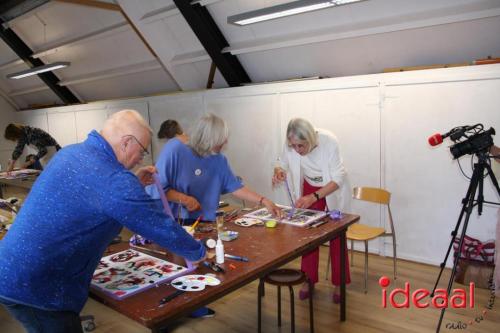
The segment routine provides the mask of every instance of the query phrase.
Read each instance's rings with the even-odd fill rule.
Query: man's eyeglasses
[[[139,146],[141,147],[142,151],[141,153],[143,157],[150,154],[149,153],[149,152],[141,143],[135,136],[130,134],[131,135],[126,135],[126,137],[132,137]]]

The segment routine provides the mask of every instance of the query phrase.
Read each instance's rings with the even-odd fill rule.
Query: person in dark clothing
[[[43,169],[43,168],[39,160],[36,160],[36,155],[32,154],[28,154],[25,159],[25,163],[23,166],[23,168],[28,169],[40,170],[41,172]]]
[[[26,161],[28,165],[30,165],[40,160],[44,157],[52,157],[47,155],[50,147],[54,147],[56,152],[62,148],[51,135],[41,129],[25,125],[10,123],[6,128],[4,134],[4,138],[11,141],[18,142],[12,154],[12,158],[9,162],[7,169],[8,172],[12,171],[18,158],[22,155],[25,146],[30,145],[35,146],[38,152],[34,157]],[[26,165],[22,166],[26,168]]]

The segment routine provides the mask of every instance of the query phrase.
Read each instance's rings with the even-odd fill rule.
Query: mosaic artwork
[[[117,299],[122,299],[129,296],[147,289],[151,287],[168,281],[191,272],[193,268],[189,268],[136,251],[129,249],[102,258],[97,268],[94,273],[91,284],[93,288],[98,289],[108,294]]]
[[[328,214],[325,212],[306,209],[292,208],[288,206],[278,205],[278,207],[282,208],[285,213],[286,218],[280,220],[279,222],[293,225],[297,226],[304,227],[326,216]],[[268,212],[266,208],[262,208],[255,211],[249,213],[243,216],[245,218],[263,220],[261,221],[275,220],[275,218]]]
[[[18,169],[20,170],[16,170],[9,172],[0,172],[0,178],[5,179],[14,179],[25,178],[34,175],[38,175],[42,171],[30,169]]]

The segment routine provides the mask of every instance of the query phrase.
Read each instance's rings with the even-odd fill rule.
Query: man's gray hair
[[[316,146],[318,142],[317,135],[316,131],[310,122],[302,118],[293,118],[288,123],[286,135],[288,144],[290,144],[289,139],[294,138],[302,141],[306,141],[309,145],[309,152]]]
[[[228,127],[225,121],[221,118],[213,114],[209,113],[209,114],[204,115],[195,123],[190,132],[188,145],[193,149],[196,154],[203,157],[213,154],[216,147],[221,146],[225,143],[228,137],[229,133]]]

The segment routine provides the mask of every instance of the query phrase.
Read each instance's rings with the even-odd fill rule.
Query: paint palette
[[[287,217],[278,221],[281,223],[289,224],[302,227],[305,227],[321,218],[325,217],[327,213],[325,212],[306,209],[302,209],[298,208],[294,209],[288,206],[278,205],[283,211]],[[249,213],[243,216],[244,219],[257,219],[262,221],[266,221],[275,219],[267,210],[266,208],[262,208],[255,211]]]
[[[170,284],[175,288],[179,290],[186,291],[199,291],[203,290],[207,286],[215,286],[220,284],[221,282],[220,280],[212,276],[208,275],[185,275],[187,276],[182,276],[175,279]]]
[[[256,225],[260,226],[264,225],[264,222],[261,220],[253,218],[237,218],[234,223],[239,226],[246,227],[250,227]]]
[[[91,287],[97,289],[106,293],[117,299],[122,299],[129,296],[165,282],[170,281],[184,274],[190,273],[195,268],[189,268],[130,249],[109,256],[103,257],[98,265],[91,282]]]

